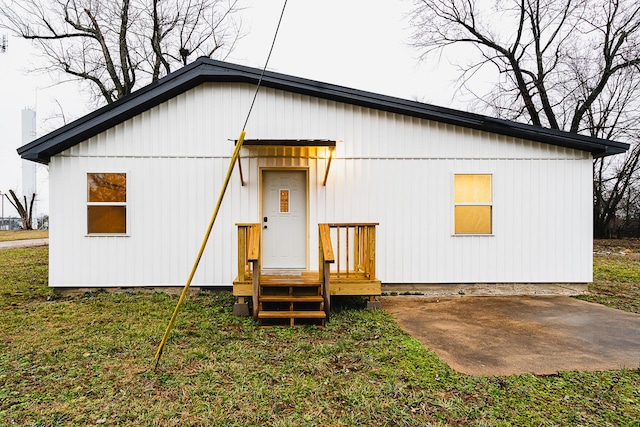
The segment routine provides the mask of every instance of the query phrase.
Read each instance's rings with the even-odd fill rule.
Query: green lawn
[[[607,255],[594,255],[594,283],[589,287],[591,295],[577,297],[580,299],[605,305],[623,310],[640,314],[640,257],[639,248],[631,248],[627,247]]]
[[[369,312],[349,304],[333,304],[337,307],[327,328],[257,329],[251,320],[231,316],[233,298],[227,293],[192,296],[187,298],[166,348],[158,372],[153,371],[153,356],[178,297],[163,294],[95,292],[73,297],[56,297],[46,286],[47,248],[0,250],[0,426],[131,425],[184,426],[229,425],[315,426],[536,425],[640,425],[640,369],[600,372],[566,372],[551,376],[471,377],[455,373],[434,354],[403,332],[385,311]],[[604,286],[607,304],[636,312],[640,266],[615,257],[597,257],[596,262],[596,293]],[[609,283],[624,284],[625,288],[610,288]],[[616,295],[616,289],[625,289],[621,295]]]

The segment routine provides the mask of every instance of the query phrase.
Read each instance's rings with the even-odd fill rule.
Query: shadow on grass
[[[349,310],[366,310],[366,297],[358,296],[331,296],[331,311],[337,313]]]

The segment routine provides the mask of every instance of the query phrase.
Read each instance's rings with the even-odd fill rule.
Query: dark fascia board
[[[484,116],[476,114],[373,93],[274,72],[266,70],[262,79],[262,86],[315,97],[449,124],[589,152],[596,158],[625,152],[630,148],[628,144]],[[200,58],[189,65],[111,104],[105,106],[59,129],[41,137],[19,148],[18,153],[22,158],[42,163],[48,163],[51,157],[87,139],[205,82],[223,82],[257,84],[263,71],[259,69],[204,58]]]
[[[253,146],[255,147],[272,146],[295,147],[336,147],[336,140],[316,139],[245,139],[242,146],[249,147]],[[237,145],[237,140],[234,141]]]

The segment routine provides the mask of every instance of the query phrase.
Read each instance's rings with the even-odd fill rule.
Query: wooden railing
[[[242,282],[251,279],[253,292],[252,291],[253,318],[257,319],[259,303],[258,302],[260,275],[260,244],[261,224],[236,224],[238,228],[238,281]]]
[[[380,295],[380,284],[376,277],[376,227],[379,223],[326,223],[318,225],[319,233],[319,279],[322,283],[322,292],[324,299],[324,308],[328,319],[330,310],[331,280],[337,287],[333,290],[339,295]],[[237,224],[238,230],[238,279],[234,283],[252,285],[253,318],[258,317],[260,278],[261,270],[260,247],[261,225],[250,223]],[[244,303],[244,297],[249,292],[241,294],[238,301]],[[377,282],[377,287],[371,286]]]
[[[359,277],[369,280],[375,280],[376,276],[376,227],[379,223],[332,223],[327,225],[330,229],[330,238],[335,244],[335,260],[333,274],[337,279],[346,278],[355,278]]]
[[[325,309],[328,319],[330,308],[331,280],[351,279],[358,280],[375,281],[376,251],[376,227],[379,223],[332,223],[328,224],[319,224],[319,278],[323,284],[323,293],[325,301]]]
[[[319,279],[323,284],[324,308],[327,318],[327,322],[330,311],[330,264],[334,262],[334,256],[330,233],[330,229],[329,224],[319,224]]]

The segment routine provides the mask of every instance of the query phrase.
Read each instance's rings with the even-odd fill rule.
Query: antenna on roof
[[[7,51],[8,45],[7,36],[4,34],[3,34],[1,39],[0,40],[0,53],[3,53]]]

